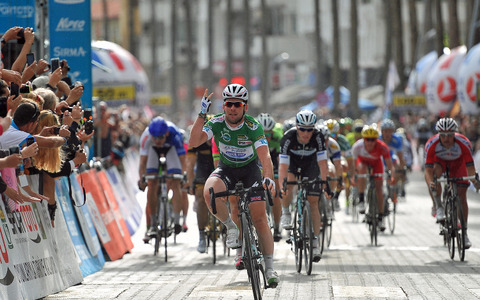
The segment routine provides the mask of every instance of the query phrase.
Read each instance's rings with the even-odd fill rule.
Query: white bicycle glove
[[[271,179],[267,177],[266,176],[263,180],[263,184],[267,187],[265,188],[269,188],[272,183],[274,190],[275,188],[275,182]]]
[[[201,103],[201,107],[200,114],[206,115],[208,111],[211,104],[211,100],[207,97],[203,97]]]

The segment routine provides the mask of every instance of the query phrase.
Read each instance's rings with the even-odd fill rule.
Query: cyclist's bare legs
[[[274,249],[274,245],[273,236],[271,231],[269,227],[265,211],[266,211],[266,201],[254,201],[249,204],[251,218],[254,225],[257,231],[258,236],[261,250],[263,254],[268,255],[273,255]],[[235,214],[238,215],[238,210],[237,208]],[[234,213],[234,209],[232,209],[232,214]],[[236,205],[231,205],[236,208]],[[237,222],[237,227],[239,224]]]
[[[147,225],[152,225],[157,223],[158,222],[158,215],[157,217],[158,207],[158,197],[159,183],[158,179],[148,179],[147,182],[148,187],[147,192],[147,215],[149,215],[149,217],[147,217]],[[156,175],[154,174],[146,174],[149,175]],[[153,218],[157,218],[157,219],[151,219]]]
[[[319,197],[317,196],[307,196],[307,198],[310,204],[311,214],[313,222],[313,228],[315,236],[318,236],[320,233],[320,229],[322,224],[321,221],[319,209],[318,205],[318,201]],[[331,200],[326,200],[329,201]]]
[[[187,217],[189,205],[188,198],[188,194],[186,190],[182,190],[181,192],[182,198],[182,205],[181,209],[183,218],[183,229],[185,232],[188,228],[186,224]]]
[[[197,203],[197,223],[199,230],[202,230],[207,226],[208,222],[208,209],[206,204],[205,201],[203,193],[203,185],[198,185],[195,190],[195,195]]]
[[[175,217],[175,224],[179,224],[179,220],[180,212],[182,208],[182,194],[180,180],[174,179],[167,179],[167,187],[173,191],[172,204]]]
[[[226,191],[226,187],[224,183],[220,178],[214,177],[209,177],[206,182],[203,190],[203,194],[207,207],[213,215],[212,209],[210,205],[210,195],[209,191],[210,187],[213,187],[214,192],[217,193],[221,192]],[[216,204],[217,214],[214,216],[223,223],[225,223],[229,217],[229,211],[226,202],[226,198],[216,198],[215,202]],[[232,220],[234,217],[234,214],[232,212]],[[239,216],[235,216],[237,218]]]
[[[365,191],[366,183],[366,178],[362,178],[364,177],[356,179],[356,184],[358,189],[358,193],[362,193],[362,195]],[[356,173],[359,174],[367,174],[367,166],[364,164],[360,162],[356,167]]]
[[[383,186],[383,178],[380,177],[375,179],[375,187],[377,202],[379,211],[382,216],[384,212],[384,205]]]
[[[457,189],[458,195],[460,199],[462,207],[465,225],[466,227],[468,223],[468,212],[467,193],[467,187],[457,185]]]
[[[275,197],[273,197],[273,207],[271,207],[272,209],[274,221],[274,225],[277,226],[279,226],[281,215],[281,204],[280,193],[278,191],[276,196],[275,195],[271,195]],[[277,188],[277,191],[280,189],[279,183],[278,179],[275,179],[275,184]]]

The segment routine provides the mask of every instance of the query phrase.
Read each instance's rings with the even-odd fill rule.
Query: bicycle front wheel
[[[320,234],[318,238],[318,246],[320,250],[320,253],[323,254],[325,239],[326,230],[328,225],[327,210],[327,204],[325,196],[322,194],[320,197],[319,206],[321,222],[321,225]]]
[[[370,224],[369,225],[370,232],[371,244],[377,246],[378,224],[377,215],[378,213],[376,196],[375,195],[375,188],[373,187],[369,187],[368,192],[368,196],[369,202],[368,200],[369,205],[368,209],[369,209]]]
[[[332,234],[333,221],[334,217],[333,201],[332,200],[334,199],[329,199],[326,201],[330,204],[327,207],[327,222],[325,235],[326,243],[326,247],[329,248],[331,242]]]
[[[212,244],[213,260],[213,264],[216,264],[216,244],[218,232],[217,223],[215,216],[211,215],[210,214],[211,220],[212,232]]]
[[[456,228],[457,249],[458,251],[460,261],[464,261],[465,257],[465,246],[464,248],[465,243],[466,227],[465,229],[466,224],[465,223],[462,205],[461,204],[460,199],[458,196],[456,197],[458,222]]]
[[[303,209],[302,226],[303,243],[304,257],[304,262],[305,268],[307,275],[310,275],[312,270],[313,254],[313,249],[314,237],[312,220],[311,213],[310,204],[306,201]]]
[[[255,242],[252,230],[253,229],[246,216],[242,213],[241,223],[242,221],[242,228],[243,244],[242,242],[243,250],[243,261],[247,270],[248,277],[251,284],[254,297],[255,300],[259,300],[262,299],[261,288],[260,274],[260,270],[257,259],[254,256],[254,252]]]
[[[302,249],[303,251],[302,234],[300,233],[299,222],[300,217],[298,209],[298,207],[295,211],[293,223],[293,228],[291,233],[293,238],[292,243],[292,249],[295,255],[295,259],[296,269],[298,273],[300,273],[302,268]]]
[[[456,234],[455,227],[457,227],[457,213],[456,208],[454,204],[455,199],[451,199],[449,194],[448,198],[445,211],[446,211],[446,218],[445,223],[446,221],[447,235],[447,244],[450,258],[454,260],[455,252],[455,240]]]
[[[396,215],[396,204],[389,196],[386,201],[386,207],[388,224],[391,234],[393,234],[395,229]]]

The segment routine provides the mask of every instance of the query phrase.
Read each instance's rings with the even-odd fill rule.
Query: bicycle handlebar
[[[146,179],[156,179],[160,178],[171,179],[177,179],[181,180],[186,181],[186,174],[174,174],[160,175],[156,174],[154,175],[144,175],[143,178]]]
[[[209,188],[210,198],[210,202],[213,215],[217,214],[216,203],[216,198],[221,197],[227,197],[233,195],[240,196],[242,195],[260,191],[266,191],[267,195],[268,202],[270,206],[273,206],[273,202],[271,193],[269,189],[264,190],[263,186],[249,187],[244,187],[242,182],[236,183],[235,189],[223,191],[221,192],[215,193],[212,186]]]
[[[445,182],[452,182],[465,181],[472,180],[476,179],[476,176],[466,176],[462,177],[458,177],[440,178],[434,178],[433,182],[435,183],[438,182],[440,183]]]

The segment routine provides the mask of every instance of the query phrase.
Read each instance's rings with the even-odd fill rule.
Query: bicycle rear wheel
[[[301,241],[302,241],[302,236],[299,230],[299,225],[298,221],[300,217],[299,214],[298,207],[295,211],[293,223],[293,228],[291,233],[293,240],[291,241],[292,243],[292,248],[295,255],[295,259],[296,269],[298,273],[300,273],[302,268],[302,251],[303,245]]]
[[[318,241],[319,245],[318,246],[320,250],[320,253],[323,254],[325,239],[326,230],[328,225],[327,213],[326,208],[327,210],[327,205],[325,196],[322,194],[320,197],[319,204],[321,223],[322,223],[320,231],[320,236],[319,234]]]
[[[312,270],[313,254],[313,247],[314,237],[312,220],[311,213],[310,204],[306,201],[303,209],[302,226],[303,243],[304,257],[304,262],[305,268],[307,275],[310,275]]]
[[[465,237],[466,233],[464,216],[463,211],[459,197],[458,196],[456,197],[458,222],[455,228],[457,243],[457,248],[459,256],[460,261],[464,261],[465,257]]]
[[[242,242],[243,250],[243,259],[252,288],[254,299],[258,300],[262,299],[261,289],[260,272],[260,268],[257,260],[254,256],[253,247],[254,249],[254,238],[250,224],[248,221],[246,216],[242,213],[241,223],[242,221],[242,226],[243,244]]]
[[[325,235],[326,241],[326,247],[329,248],[331,241],[332,235],[332,231],[334,215],[334,211],[332,203],[332,199],[325,200],[330,203],[327,207],[327,223]]]

